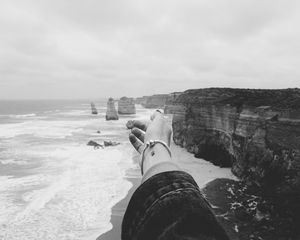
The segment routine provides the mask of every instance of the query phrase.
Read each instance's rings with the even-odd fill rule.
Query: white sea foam
[[[31,114],[27,114],[13,115],[9,115],[10,117],[15,118],[23,118],[34,117],[37,115],[34,113],[29,113]]]
[[[131,162],[132,147],[128,144],[122,144],[115,147],[96,150],[86,145],[74,144],[64,137],[81,132],[85,133],[90,132],[91,139],[96,136],[101,140],[109,139],[109,136],[117,137],[126,134],[125,124],[129,118],[122,118],[118,121],[105,121],[102,115],[84,120],[66,120],[76,116],[90,114],[89,110],[77,110],[64,112],[60,111],[58,115],[50,113],[58,117],[57,120],[30,120],[24,123],[0,124],[0,138],[4,138],[5,146],[12,146],[1,152],[1,163],[12,165],[19,161],[39,163],[38,167],[30,169],[29,175],[22,175],[18,177],[8,176],[0,176],[0,239],[7,240],[21,239],[26,240],[48,239],[55,240],[61,239],[80,240],[88,240],[93,239],[112,228],[110,220],[112,206],[120,200],[125,197],[132,184],[124,179],[126,169],[133,168],[133,175],[139,174],[139,168]],[[220,176],[230,176],[230,172],[225,169],[220,169],[203,160],[196,159],[181,148],[173,146],[175,161],[179,161],[180,166],[192,174],[201,187],[208,181]],[[41,138],[38,145],[22,145],[22,138],[18,137],[24,134],[30,134]],[[132,118],[142,120],[148,120],[153,110],[143,109],[138,109],[137,114]],[[53,139],[62,138],[63,144],[54,142],[50,145],[48,138]],[[97,128],[102,133],[93,135]],[[204,169],[207,173],[200,176]],[[42,143],[45,137],[47,143]]]
[[[25,202],[24,207],[16,207],[11,200],[11,196],[7,196],[2,200],[6,202],[8,206],[4,209],[0,208],[1,214],[9,221],[0,223],[4,224],[0,228],[0,239],[10,240],[19,239],[88,239],[89,234],[95,234],[99,235],[109,230],[111,227],[109,220],[112,206],[127,194],[131,184],[123,179],[126,169],[130,167],[132,163],[128,160],[131,154],[122,152],[127,149],[122,146],[113,149],[95,150],[86,146],[74,145],[69,145],[65,147],[59,147],[54,151],[44,151],[45,156],[50,159],[46,168],[39,171],[47,171],[43,174],[41,174],[18,178],[6,177],[1,179],[0,190],[6,190],[6,192],[18,192],[18,189],[27,190],[22,196],[22,200]],[[55,175],[56,169],[59,165],[60,175]],[[61,161],[55,163],[54,158]],[[39,187],[34,189],[34,184]],[[49,171],[49,166],[53,168]]]
[[[0,117],[4,117],[15,118],[32,118],[38,116],[34,113],[29,113],[31,114],[0,114]]]
[[[90,111],[88,110],[71,110],[69,111],[68,111],[56,113],[56,115],[72,116],[77,116],[90,115]]]
[[[94,239],[101,234],[111,229],[110,219],[112,206],[125,197],[131,186],[130,182],[124,180],[126,169],[132,167],[131,154],[131,148],[127,143],[115,147],[97,150],[83,144],[75,144],[73,139],[65,137],[76,133],[76,140],[82,136],[84,141],[88,141],[87,133],[93,140],[93,133],[100,129],[101,133],[96,135],[102,140],[109,139],[117,139],[118,135],[128,133],[125,128],[126,118],[115,122],[105,121],[103,112],[92,118],[89,109],[79,110],[70,109],[45,112],[50,119],[45,120],[33,115],[17,116],[25,122],[20,123],[0,124],[0,138],[2,146],[0,154],[1,164],[5,164],[7,169],[12,171],[13,176],[0,176],[0,239],[6,240],[27,239],[33,240],[40,239],[64,239],[81,240]],[[40,138],[37,143],[36,137]]]
[[[0,124],[0,138],[12,138],[21,135],[30,134],[34,135],[38,137],[51,138],[64,138],[73,134],[73,133],[82,131],[82,127],[83,127],[89,124],[89,121],[54,121],[38,120],[30,121],[19,123],[4,124]]]
[[[1,159],[0,162],[0,164],[7,165],[12,165],[10,164],[19,165],[23,165],[27,164],[27,161],[18,160],[14,159]]]
[[[37,175],[31,175],[17,178],[12,176],[0,176],[0,191],[4,191],[5,190],[10,192],[11,191],[15,191],[24,189],[28,187],[31,187],[40,185],[42,183],[46,183],[50,181],[49,177],[45,176],[47,175],[39,174],[35,174]]]

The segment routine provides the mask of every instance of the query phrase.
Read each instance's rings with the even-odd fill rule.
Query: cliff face
[[[144,104],[146,101],[147,96],[142,96],[144,97],[139,97],[135,98],[134,102],[135,100],[135,104]]]
[[[157,95],[147,96],[143,96],[142,98],[138,98],[137,101],[137,103],[141,104],[143,107],[148,108],[162,108],[164,107],[166,102],[169,95],[167,94],[155,94]]]
[[[113,98],[109,98],[108,102],[107,103],[106,118],[106,120],[117,120],[119,119],[115,106],[114,100]]]
[[[135,114],[136,112],[135,104],[133,98],[122,97],[118,102],[118,113],[121,114]]]
[[[177,96],[169,97],[164,112],[173,114],[173,135],[174,141],[199,157],[203,158],[221,166],[231,166],[234,174],[250,183],[280,192],[300,192],[300,89],[271,90],[229,89],[222,89],[215,88],[209,89],[189,90]]]

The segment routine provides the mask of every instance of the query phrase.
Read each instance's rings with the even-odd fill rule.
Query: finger
[[[141,154],[143,150],[143,146],[144,146],[142,142],[134,135],[132,134],[133,133],[129,134],[129,139],[134,148]]]
[[[164,114],[158,109],[154,111],[154,112],[150,117],[150,119],[153,121],[157,116],[161,116]]]
[[[133,127],[135,127],[141,129],[142,131],[146,131],[147,129],[147,123],[143,121],[135,120],[133,120]]]
[[[127,128],[129,129],[133,129],[135,127],[141,129],[142,131],[146,131],[147,129],[147,123],[142,121],[136,120],[129,120],[126,125]]]
[[[144,142],[145,132],[141,130],[138,128],[133,128],[131,132],[133,133],[131,134],[133,134],[142,142]]]
[[[127,121],[126,125],[127,129],[132,129],[134,127],[134,123],[133,122],[135,121],[132,120],[128,120],[130,121]]]

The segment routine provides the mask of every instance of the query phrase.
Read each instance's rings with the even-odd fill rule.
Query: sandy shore
[[[126,176],[126,180],[130,181],[133,185],[131,189],[129,191],[126,197],[116,204],[112,209],[111,222],[113,226],[113,228],[109,231],[98,237],[97,240],[120,240],[121,238],[121,228],[122,220],[128,204],[132,195],[136,189],[137,189],[141,182],[141,179],[140,170],[136,164],[136,168],[130,169],[127,171]],[[137,162],[136,155],[134,157],[134,161]]]
[[[112,222],[113,227],[110,231],[104,234],[97,238],[97,240],[120,240],[121,238],[121,227],[123,216],[124,214],[129,201],[133,193],[139,185],[140,183],[140,179],[136,178],[127,178],[133,185],[133,186],[128,193],[126,197],[115,205],[112,209],[111,224]]]

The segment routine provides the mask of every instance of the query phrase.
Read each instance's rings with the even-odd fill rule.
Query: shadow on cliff
[[[197,153],[195,153],[195,157],[197,158],[201,158],[211,162],[215,165],[222,167],[231,167],[232,165],[232,157],[228,152],[222,145],[218,145],[213,143],[210,143],[206,142],[205,144],[199,145],[199,149]]]

